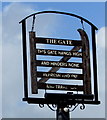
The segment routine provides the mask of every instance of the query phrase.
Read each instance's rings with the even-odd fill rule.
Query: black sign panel
[[[73,68],[78,68],[78,69],[82,68],[83,63],[82,65],[82,63],[68,62],[64,62],[50,61],[45,61],[37,60],[36,63],[37,66],[41,66],[54,67],[60,67]]]
[[[37,55],[46,55],[59,56],[65,56],[76,57],[80,57],[81,59],[82,55],[82,52],[70,51],[54,50],[40,49],[36,49],[36,51],[35,51]]]
[[[82,41],[80,40],[73,40],[61,39],[47,38],[36,37],[35,39],[35,43],[49,44],[59,45],[63,45],[74,46],[82,46]]]
[[[44,89],[57,90],[62,90],[75,91],[83,91],[83,86],[73,85],[57,84],[47,84],[38,82],[38,88],[40,89]]]
[[[53,73],[45,72],[37,72],[37,77],[47,78],[51,78],[64,79],[70,79],[83,80],[83,74],[76,74],[62,73],[57,73],[51,72]]]

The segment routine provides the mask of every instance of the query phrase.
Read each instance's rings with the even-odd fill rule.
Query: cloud
[[[3,88],[3,99],[2,97],[3,103],[3,109],[2,107],[3,113],[3,119],[4,117],[7,118],[32,118],[43,117],[47,117],[47,110],[49,114],[51,111],[47,109],[47,107],[45,107],[46,109],[41,110],[37,105],[29,105],[25,102],[22,101],[23,93],[23,82],[22,57],[22,53],[21,29],[21,25],[19,25],[19,21],[28,15],[35,12],[29,5],[25,5],[20,3],[12,3],[10,4],[4,8],[3,9],[3,31],[3,57],[3,70],[2,68],[3,82],[2,84]],[[44,19],[46,20],[50,18],[52,21],[52,24],[51,22],[49,23],[53,25],[53,21],[57,22],[55,18],[56,17],[50,16],[49,17]],[[44,30],[48,31],[52,31],[48,29],[50,28],[45,28]],[[41,21],[37,24],[43,24],[43,21]],[[28,23],[30,23],[32,19],[30,19],[29,18]],[[26,30],[30,29],[28,25]],[[43,34],[41,33],[43,32],[39,33],[37,34]],[[53,116],[51,115],[51,117],[55,117]],[[40,115],[41,113],[42,115],[42,116]],[[28,30],[27,33],[28,35]],[[42,28],[43,30],[43,27]],[[49,32],[48,33],[49,35]],[[28,39],[28,36],[27,37]]]
[[[105,27],[101,27],[103,28],[100,28],[98,32],[96,37],[97,39],[97,59],[98,63],[97,61],[98,67],[98,81],[99,95],[99,100],[101,100],[101,108],[104,112],[102,113],[105,113],[104,109],[105,107],[105,49],[107,48],[105,42],[105,31],[107,28]]]
[[[105,88],[105,48],[106,50],[105,41],[105,31],[106,27],[102,27],[98,32],[96,36],[97,40],[97,50],[98,64],[98,72],[99,84],[99,88],[101,92],[102,90],[104,94]]]
[[[6,40],[3,42],[10,43],[17,43],[15,44],[19,43],[20,45],[20,41],[21,37],[20,35],[21,31],[21,26],[19,25],[19,21],[21,20],[26,16],[34,12],[35,11],[30,8],[30,7],[23,5],[25,4],[15,3],[11,3],[11,4],[5,7],[3,11],[3,34],[4,32],[3,36],[3,40],[4,39]],[[11,33],[11,34],[8,33],[12,32]],[[10,24],[10,28],[9,26]],[[19,8],[21,9],[18,9]]]
[[[104,49],[105,49],[105,31],[107,28],[105,27],[103,27],[99,29],[96,35],[97,42],[96,40],[97,44],[97,48],[100,52],[101,48]]]

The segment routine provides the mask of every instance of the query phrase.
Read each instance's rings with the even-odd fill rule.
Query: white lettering
[[[70,40],[62,40],[50,39],[46,39],[47,43],[50,44],[54,44],[67,45],[72,45],[72,41]]]
[[[68,40],[58,40],[58,44],[64,45],[68,44],[66,45],[72,45],[72,41]]]
[[[76,87],[72,87],[69,89],[73,90],[77,90],[77,88]]]
[[[49,86],[47,83],[46,88],[50,88],[51,89],[55,87],[51,85],[50,84]]]
[[[53,55],[57,55],[57,51],[53,51],[49,50],[47,52],[50,56],[50,54]]]
[[[43,77],[61,77],[61,74],[49,73],[43,73]]]
[[[46,51],[44,50],[39,50],[38,48],[38,53],[41,53],[46,54]]]
[[[64,51],[59,51],[58,54],[63,55],[70,55],[71,57],[72,53],[67,51],[63,52]]]
[[[41,65],[49,65],[49,62],[47,61],[43,61],[42,60]]]
[[[72,74],[71,77],[76,78],[79,76],[77,75]]]
[[[78,69],[79,65],[80,64],[74,63],[68,63],[68,66],[75,67],[77,67]]]
[[[46,39],[47,43],[52,44],[57,44],[57,41],[54,39]]]
[[[75,78],[75,79],[79,76],[75,74],[66,74],[54,73],[43,73],[43,77],[48,77],[52,78],[50,77],[58,78],[62,77],[63,78]]]
[[[61,62],[51,62],[50,64],[54,66],[67,66],[67,63]]]
[[[82,56],[82,53],[77,52],[73,52],[74,57],[75,56],[79,56],[77,57]]]
[[[56,89],[66,89],[68,88],[62,85],[56,85]]]
[[[64,78],[70,78],[70,75],[68,74],[64,75],[61,76]]]

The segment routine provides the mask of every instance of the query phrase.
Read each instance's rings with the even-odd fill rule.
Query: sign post
[[[79,104],[83,104],[79,108],[83,110],[85,108],[85,104],[91,104],[96,105],[100,104],[100,101],[98,101],[98,97],[97,78],[97,66],[95,36],[95,30],[97,30],[97,27],[95,26],[90,22],[84,18],[80,16],[74,14],[56,11],[42,11],[28,16],[19,23],[22,23],[22,29],[23,51],[23,58],[24,80],[24,96],[23,101],[27,101],[30,104],[38,104],[43,107],[45,103],[46,104],[47,104],[50,109],[53,110],[52,108],[55,104],[56,108],[56,120],[70,120],[69,109],[69,105],[71,109],[74,105],[74,107],[71,111],[75,110],[75,109]],[[84,21],[85,22],[91,26],[92,36],[92,53],[93,67],[91,67],[90,62],[90,42],[87,34],[84,29],[85,28],[76,30],[79,32],[80,36],[80,40],[65,39],[55,38],[48,38],[40,37],[36,36],[34,30],[35,16],[39,14],[47,14],[50,13],[58,14],[75,17],[81,20],[82,26]],[[28,66],[27,48],[26,27],[26,22],[29,17],[33,17],[32,31],[30,32],[29,33],[30,55],[30,68]],[[45,91],[44,97],[40,98],[36,97],[29,97],[29,93],[28,86],[29,80],[27,76],[28,72],[28,69],[30,69],[31,80],[31,94],[38,94],[41,89]],[[72,48],[69,50],[48,49],[42,48],[37,48],[38,43],[39,44],[48,45],[48,46],[52,45],[57,46],[68,46]],[[59,72],[60,68],[69,68],[76,71],[76,70],[80,70],[81,72],[77,72],[73,73],[71,70],[69,73],[65,71],[63,72]],[[93,70],[93,76],[94,86],[92,89],[92,77],[91,70]],[[47,55],[47,59],[39,59],[42,55],[46,57]],[[49,56],[53,56],[54,58],[53,60],[49,60]],[[68,61],[73,59],[74,58],[77,60],[76,62],[72,61]],[[39,70],[40,67],[45,67],[46,69]],[[61,58],[58,60],[56,59],[57,56]],[[74,84],[73,81],[75,81],[79,84]],[[54,91],[54,93],[50,92],[47,91]],[[51,103],[52,107],[49,107]],[[82,60],[79,61],[78,58]],[[39,56],[38,58],[37,60],[37,56]],[[82,84],[79,83],[81,82]]]
[[[60,107],[58,104],[57,109],[57,114],[56,118],[58,118],[55,120],[70,120],[69,109],[66,107],[62,107],[62,104]]]

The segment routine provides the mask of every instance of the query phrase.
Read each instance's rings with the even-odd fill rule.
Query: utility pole
[[[56,116],[56,120],[70,120],[69,109],[66,107],[59,105],[57,107]]]

